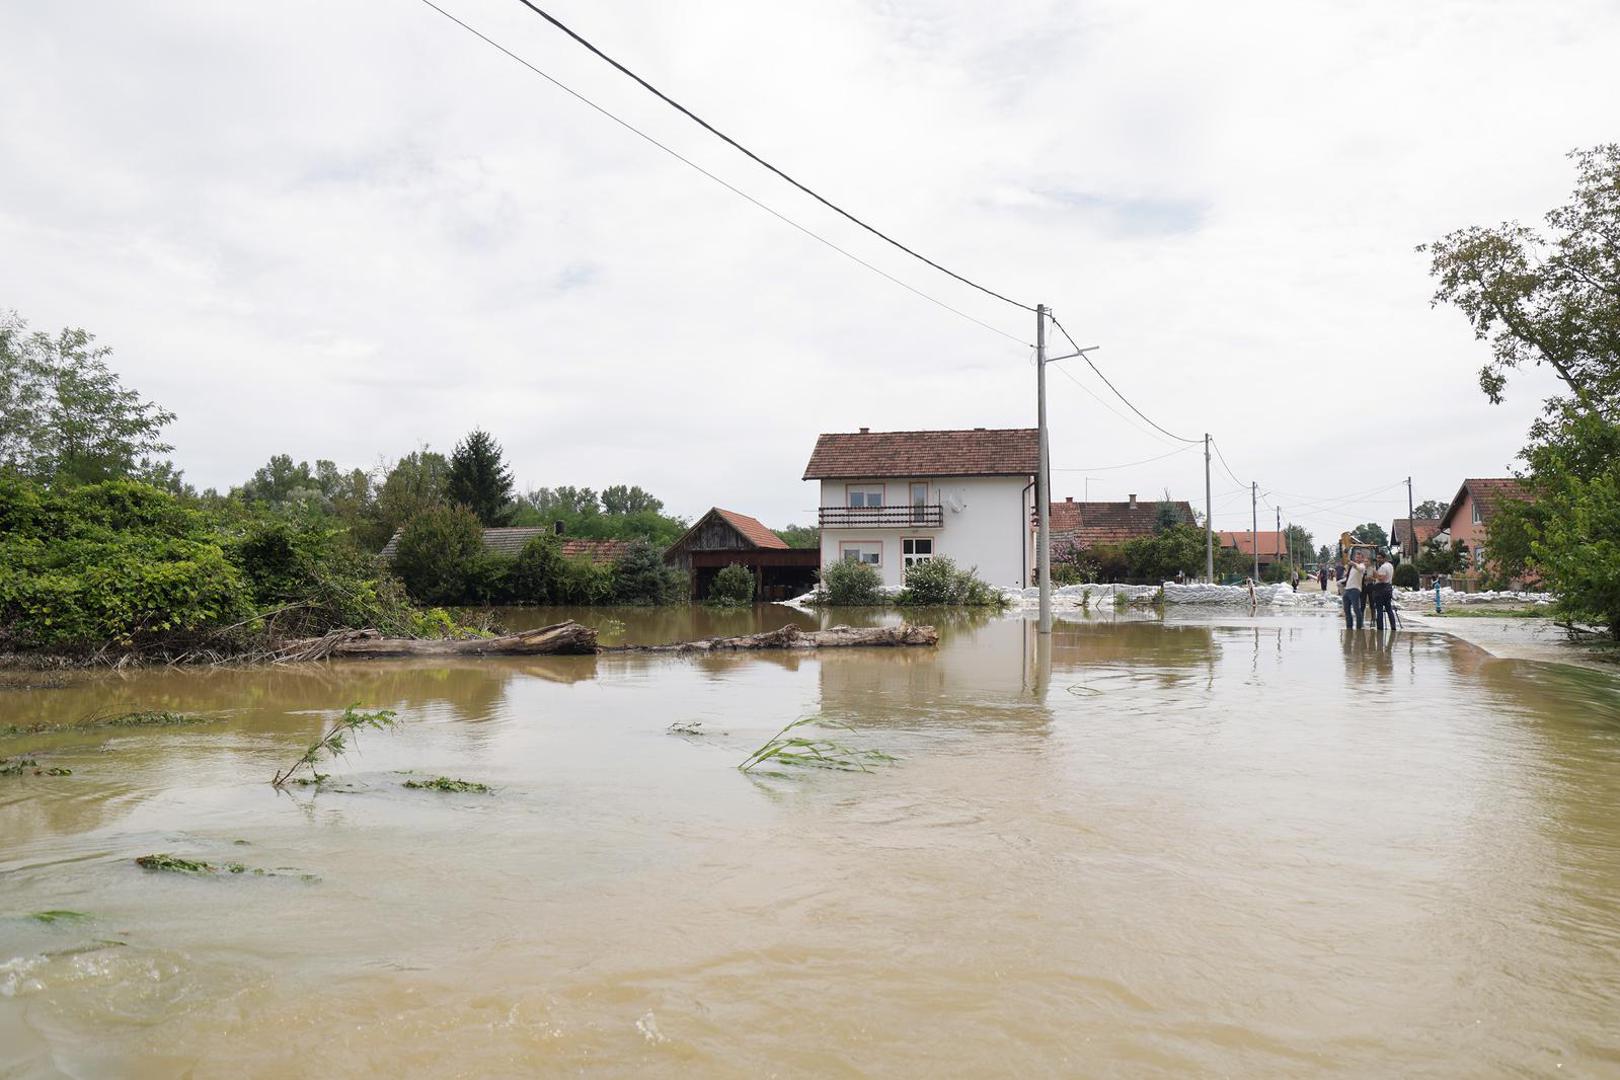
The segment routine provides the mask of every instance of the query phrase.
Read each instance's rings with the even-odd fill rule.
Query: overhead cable
[[[565,84],[430,0],[420,0],[428,7],[589,107],[721,186],[788,225],[898,286],[937,306],[981,327],[1022,345],[1028,345],[1026,341],[951,305],[913,286],[847,250],[828,238],[803,225],[737,187]]]
[[[843,217],[898,249],[954,279],[979,291],[1013,306],[1033,313],[1037,308],[1010,298],[949,269],[919,253],[846,210],[747,148],[654,86],[650,82],[607,54],[561,21],[529,0],[517,1],[650,93],[707,131],[772,173]]]
[[[1118,398],[1147,423],[1170,438],[1180,442],[1192,444],[1202,443],[1203,439],[1188,439],[1170,432],[1148,417],[1117,389],[1091,360],[1086,351],[1080,348],[1068,332],[1057,319],[1055,315],[1048,314],[1054,323],[1076,352]]]
[[[1188,446],[1178,448],[1157,456],[1139,461],[1123,464],[1083,467],[1053,467],[1051,471],[1062,472],[1066,471],[1075,472],[1084,472],[1107,471],[1130,468],[1162,460],[1166,458],[1190,451],[1194,447]]]

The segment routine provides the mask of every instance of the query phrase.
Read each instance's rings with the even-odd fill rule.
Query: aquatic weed
[[[37,767],[38,761],[32,758],[21,757],[16,759],[0,758],[0,776],[13,775],[23,775],[26,771]]]
[[[159,853],[136,857],[136,864],[146,870],[165,872],[195,874],[212,873],[216,871],[215,867],[204,861],[187,859],[166,853]]]
[[[403,783],[404,788],[434,790],[442,792],[492,794],[494,789],[490,786],[483,783],[439,776],[431,780],[408,780]]]
[[[886,763],[897,759],[879,750],[855,748],[830,740],[789,734],[808,725],[836,728],[848,731],[855,730],[849,725],[813,716],[791,722],[736,767],[742,772],[749,772],[766,763],[800,767],[869,772],[868,763]]]
[[[64,909],[53,909],[31,913],[27,918],[42,923],[49,924],[59,922],[81,920],[91,917],[85,913]]]

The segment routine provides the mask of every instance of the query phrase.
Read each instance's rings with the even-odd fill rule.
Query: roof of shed
[[[1050,525],[1054,539],[1067,541],[1082,549],[1102,544],[1112,544],[1153,534],[1157,521],[1157,503],[1153,501],[1121,502],[1093,502],[1066,500],[1050,504]],[[1185,501],[1173,501],[1171,505],[1182,523],[1193,524],[1195,519],[1191,505]]]

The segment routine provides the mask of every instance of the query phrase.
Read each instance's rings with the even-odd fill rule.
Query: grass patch
[[[1536,618],[1551,619],[1550,609],[1520,608],[1489,609],[1471,608],[1451,608],[1442,611],[1439,617],[1454,618],[1515,618],[1532,619]]]
[[[765,765],[870,772],[870,765],[892,762],[895,758],[881,751],[851,747],[828,739],[812,737],[795,733],[808,726],[832,727],[847,731],[854,730],[848,725],[812,716],[791,722],[736,767],[747,774]]]
[[[91,917],[85,913],[63,909],[54,909],[32,913],[27,917],[34,921],[47,924],[62,922],[82,920]]]
[[[429,780],[408,780],[403,783],[404,788],[457,793],[492,794],[494,790],[491,786],[478,782],[440,776]]]

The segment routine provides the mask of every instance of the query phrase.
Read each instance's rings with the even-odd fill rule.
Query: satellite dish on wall
[[[965,507],[965,502],[959,492],[952,492],[946,499],[946,506],[954,513],[960,513]]]

